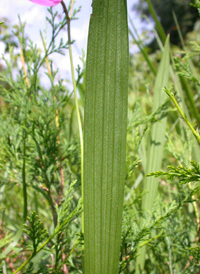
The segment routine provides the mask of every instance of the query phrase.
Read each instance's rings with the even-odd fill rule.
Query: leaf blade
[[[127,109],[128,79],[128,33],[126,8],[126,1],[114,0],[104,1],[97,1],[93,0],[93,14],[91,15],[88,44],[86,74],[86,88],[84,142],[84,239],[85,273],[117,273],[119,256],[120,240],[121,229],[120,225],[123,205],[123,193],[125,173],[126,131]]]
[[[145,174],[156,171],[161,169],[164,142],[165,140],[165,135],[167,118],[165,117],[160,121],[153,124],[151,128],[150,137],[150,144],[148,148],[147,157],[147,162],[145,172]],[[170,64],[169,63],[169,54],[170,48],[169,41],[169,37],[167,37],[160,65],[159,66],[155,82],[154,92],[153,99],[153,107],[152,111],[155,111],[164,103],[166,96],[164,93],[163,88],[168,84]],[[151,215],[152,207],[153,209],[153,204],[156,198],[158,189],[158,179],[151,177],[146,177],[144,180],[144,185],[143,187],[146,193],[147,194],[143,197],[142,204],[142,208],[144,212],[148,211]],[[145,260],[146,248],[145,246],[141,248],[140,253],[136,261],[136,274],[139,274],[143,269]],[[145,221],[142,217],[140,221],[141,227]]]

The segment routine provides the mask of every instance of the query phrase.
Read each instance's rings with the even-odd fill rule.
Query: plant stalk
[[[181,116],[187,124],[191,130],[194,136],[200,145],[200,137],[199,135],[194,128],[187,117],[183,112],[178,103],[176,100],[176,99],[173,93],[171,92],[166,88],[164,89],[166,93],[170,98],[177,109]]]
[[[83,198],[84,183],[83,178],[83,137],[81,120],[79,107],[77,90],[76,85],[75,75],[73,61],[73,57],[71,43],[72,45],[71,38],[71,31],[70,27],[71,19],[72,12],[70,12],[70,17],[68,11],[64,2],[62,0],[61,4],[63,8],[66,17],[67,23],[67,30],[69,46],[69,50],[70,62],[71,67],[72,81],[74,92],[74,96],[76,109],[78,125],[80,142],[81,152],[81,184],[82,200]],[[84,216],[82,212],[82,233],[84,230]],[[72,3],[73,5],[73,0]]]
[[[28,201],[27,194],[26,174],[26,140],[27,136],[26,131],[27,130],[23,129],[23,159],[22,174],[23,192],[24,208],[23,217],[24,223],[26,222],[28,211],[27,206]],[[20,56],[24,73],[25,77],[25,81],[26,81],[27,88],[30,88],[30,83],[29,81],[27,72],[26,67],[25,60],[23,52],[22,43],[21,38],[20,40]],[[25,117],[24,123],[24,125],[25,127],[27,122],[26,120],[27,118]],[[25,109],[25,114],[26,117],[26,111]],[[25,96],[27,95],[26,93]],[[19,32],[19,29],[18,30]],[[25,99],[26,101],[26,98]],[[29,99],[30,101],[30,98]]]

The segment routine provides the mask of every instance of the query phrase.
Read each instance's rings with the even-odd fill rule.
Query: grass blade
[[[164,30],[160,22],[153,6],[151,2],[151,0],[146,0],[146,1],[148,5],[149,10],[154,21],[156,26],[156,28],[158,32],[163,43],[164,43],[166,39],[166,35]]]
[[[165,138],[166,122],[166,117],[160,121],[153,124],[151,128],[150,139],[150,143],[148,152],[147,157],[147,162],[146,167],[145,174],[155,171],[160,170],[162,161],[163,147]],[[163,89],[168,83],[170,65],[169,64],[169,51],[170,47],[169,42],[169,36],[166,41],[164,50],[161,62],[159,66],[155,84],[153,100],[153,112],[164,103],[166,97],[164,93]],[[146,194],[143,198],[142,203],[142,207],[144,212],[150,211],[150,214],[157,194],[158,184],[158,179],[151,177],[146,177],[144,181],[144,190]],[[146,249],[145,246],[139,251],[140,253],[137,259],[136,266],[136,273],[140,273],[144,266]],[[142,218],[140,224],[143,225],[144,221]]]
[[[84,264],[84,273],[91,274],[113,274],[118,272],[121,231],[121,222],[123,205],[125,170],[126,144],[127,99],[128,91],[128,64],[129,60],[128,45],[127,5],[125,0],[93,0],[93,11],[90,21],[88,44],[86,70],[86,88],[84,138],[84,255],[85,259]]]

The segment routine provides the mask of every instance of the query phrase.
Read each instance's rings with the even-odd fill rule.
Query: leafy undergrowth
[[[58,15],[50,9],[48,21],[52,29],[51,41],[43,41],[44,49],[40,49],[25,36],[25,26],[20,22],[19,26],[11,27],[5,23],[0,26],[4,41],[8,50],[4,56],[6,64],[1,68],[0,85],[0,119],[1,123],[0,142],[0,273],[17,273],[21,266],[21,273],[82,273],[82,255],[84,240],[81,230],[81,213],[83,209],[81,198],[81,163],[80,148],[73,95],[66,83],[59,75],[59,71],[54,69],[50,58],[54,53],[66,54],[69,42],[55,41],[57,35],[65,29],[66,21],[57,22]],[[148,62],[143,51],[130,55],[129,70],[129,93],[127,138],[126,177],[119,268],[119,273],[136,273],[138,259],[145,247],[143,271],[138,267],[138,273],[154,274],[175,273],[184,274],[199,273],[200,265],[200,216],[199,211],[200,189],[200,151],[199,144],[185,120],[186,116],[198,135],[200,106],[199,94],[199,62],[200,46],[199,25],[196,24],[194,32],[189,33],[184,48],[171,47],[171,64],[168,68],[170,73],[168,89],[175,97],[185,116],[181,117],[172,101],[166,96],[164,101],[157,109],[153,108],[153,98],[155,79],[162,56],[162,48],[150,54],[140,41],[140,47],[147,52]],[[162,119],[167,119],[164,137],[163,155],[161,169],[147,174],[148,152],[151,140],[151,125],[158,125]],[[146,175],[155,177],[158,183],[158,191],[151,210],[145,209],[142,205],[148,194],[143,185]],[[83,57],[83,69],[77,68],[77,85],[80,94],[79,103],[83,120],[85,81],[85,62]],[[130,49],[135,41],[130,40]],[[43,84],[45,74],[47,84]],[[76,17],[76,9],[72,17]]]

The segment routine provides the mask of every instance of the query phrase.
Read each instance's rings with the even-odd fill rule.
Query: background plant
[[[26,262],[21,273],[82,273],[82,246],[84,242],[81,232],[81,210],[80,149],[73,94],[66,86],[65,80],[57,81],[57,72],[52,65],[51,54],[58,52],[66,53],[69,45],[52,38],[49,43],[44,40],[44,49],[39,49],[26,36],[26,29],[21,21],[18,26],[11,27],[5,23],[1,25],[1,33],[10,32],[9,36],[3,36],[10,54],[6,67],[1,68],[1,90],[0,173],[0,205],[1,209],[0,222],[1,273],[13,273]],[[134,27],[134,20],[130,26],[130,50],[136,42],[141,50],[129,56],[129,83],[126,174],[119,266],[119,273],[136,273],[137,256],[141,254],[141,249],[145,246],[143,273],[198,273],[199,269],[199,151],[199,145],[190,129],[168,97],[159,107],[153,110],[153,99],[155,87],[155,79],[162,56],[164,43],[159,31],[154,33],[157,38],[158,48],[151,54],[146,46],[149,33],[138,34]],[[179,106],[198,135],[199,122],[198,118],[199,112],[199,25],[197,21],[193,31],[188,33],[179,47],[170,46],[171,57],[169,69],[169,83],[166,88],[175,98]],[[150,130],[153,125],[160,125],[160,121],[167,116],[167,122],[164,136],[165,142],[163,149],[162,167],[148,175],[157,176],[158,191],[150,213],[144,210],[142,204],[148,191],[142,186],[146,177],[145,168],[149,160],[148,155]],[[80,93],[79,104],[84,106],[85,86],[85,71],[79,68],[76,83]],[[49,20],[54,36],[66,26],[66,20],[57,22],[57,15],[50,9]],[[49,81],[49,89],[44,85],[41,78],[45,72]],[[43,237],[31,240],[32,232]],[[64,186],[62,189],[61,169],[64,173]],[[23,229],[24,219],[27,219],[25,231]],[[23,57],[27,75],[22,66]],[[24,201],[25,194],[27,198],[27,208]],[[35,242],[39,253],[34,251]],[[27,190],[22,189],[25,181]],[[165,94],[162,88],[159,93]],[[14,35],[8,29],[14,30]],[[144,221],[141,226],[141,217]],[[41,38],[46,37],[42,33]],[[49,60],[49,70],[47,66]]]
[[[73,244],[77,245],[76,233],[80,233],[79,228],[79,218],[66,230],[66,224],[78,217],[82,207],[78,203],[80,192],[80,168],[79,141],[76,135],[77,128],[74,124],[72,117],[73,113],[73,95],[66,87],[62,80],[56,80],[58,71],[54,71],[51,60],[51,55],[56,53],[63,54],[67,50],[69,45],[61,40],[56,43],[56,38],[66,25],[66,18],[59,22],[56,14],[50,8],[48,21],[52,28],[52,36],[48,44],[41,35],[44,47],[43,53],[30,39],[25,37],[25,26],[20,22],[20,26],[16,26],[13,38],[20,50],[19,55],[15,55],[10,44],[9,48],[10,54],[10,61],[5,60],[7,66],[1,75],[1,84],[2,112],[1,119],[2,123],[1,140],[1,184],[2,194],[1,198],[2,210],[2,235],[6,236],[6,227],[10,226],[10,232],[18,231],[17,236],[11,238],[10,242],[15,241],[14,245],[18,244],[19,237],[22,232],[22,227],[28,215],[33,230],[26,228],[28,237],[23,234],[27,242],[29,238],[33,240],[33,251],[21,242],[22,247],[18,262],[13,269],[20,265],[28,258],[34,257],[45,238],[37,237],[41,233],[37,228],[39,224],[31,211],[35,212],[40,219],[45,219],[44,225],[48,232],[47,243],[43,247],[47,248],[45,252],[45,259],[41,261],[37,259],[30,266],[32,271],[50,271],[46,265],[49,260],[49,267],[58,273],[63,268],[67,268],[65,260]],[[1,258],[4,263],[9,253],[11,258],[17,256],[18,249],[9,248],[5,249],[3,244]],[[50,88],[45,88],[40,80],[40,75],[46,73]],[[73,188],[73,200],[67,198],[66,194],[72,184]],[[16,70],[16,61],[22,65],[20,70]],[[69,264],[76,269],[72,260]],[[79,10],[74,10],[73,17]],[[43,250],[39,256],[44,256]],[[64,206],[67,201],[68,207]],[[74,181],[78,181],[75,186]],[[13,263],[8,261],[8,265]],[[60,220],[62,215],[62,223]]]

